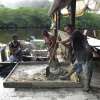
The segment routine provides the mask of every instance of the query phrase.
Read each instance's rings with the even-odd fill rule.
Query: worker
[[[19,41],[18,40],[18,36],[17,35],[13,35],[12,37],[12,41],[9,43],[10,57],[10,61],[13,62],[20,61],[22,57],[20,56],[22,56],[21,53],[21,45]]]
[[[73,57],[74,59],[72,52],[71,39],[72,32],[74,31],[74,27],[70,24],[67,24],[64,28],[64,32],[65,30],[66,34],[65,38],[61,38],[61,40],[57,42],[59,43],[63,45],[64,45],[66,50],[65,51],[65,58],[66,62],[68,62],[73,63],[74,61]]]
[[[56,57],[56,52],[54,52],[54,47],[56,51],[57,47],[59,46],[54,44],[56,44],[56,37],[48,32],[49,31],[45,30],[43,32],[43,37],[45,41],[45,43],[48,47],[49,54],[49,58],[55,59]]]
[[[74,53],[76,60],[77,61],[75,65],[77,65],[73,68],[77,70],[77,72],[83,71],[82,72],[82,79],[81,77],[83,84],[82,82],[83,86],[83,88],[86,92],[87,91],[90,89],[90,84],[92,75],[93,67],[92,69],[93,65],[93,53],[92,55],[93,50],[92,49],[89,45],[87,41],[87,38],[79,31],[74,31],[72,37],[72,41]]]

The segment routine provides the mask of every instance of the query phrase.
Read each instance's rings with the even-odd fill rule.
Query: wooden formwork
[[[58,80],[46,80],[48,79],[42,80],[30,80],[26,77],[25,76],[24,80],[17,80],[17,81],[10,79],[14,74],[16,72],[21,68],[21,65],[23,67],[22,70],[25,66],[26,70],[27,70],[31,68],[31,70],[34,70],[32,71],[36,70],[37,66],[39,69],[40,64],[42,66],[43,64],[43,67],[48,66],[47,62],[33,62],[29,63],[22,63],[16,64],[16,65],[10,73],[6,78],[3,83],[4,87],[7,88],[66,88],[79,87],[77,88],[81,87],[81,84],[80,83],[76,83],[71,81],[64,80],[66,81]],[[21,75],[20,78],[22,77]]]

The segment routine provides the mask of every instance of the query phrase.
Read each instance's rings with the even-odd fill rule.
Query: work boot
[[[83,82],[84,82],[83,86],[84,84],[83,88],[83,91],[88,92],[90,90],[90,86],[88,82],[88,80],[84,80]]]
[[[90,88],[88,87],[84,87],[83,90],[85,92],[89,92]]]
[[[47,78],[50,74],[50,69],[49,65],[46,69],[46,76]]]

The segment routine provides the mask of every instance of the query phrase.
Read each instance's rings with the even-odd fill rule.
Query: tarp
[[[100,50],[100,40],[95,38],[89,37],[90,36],[86,37],[89,39],[87,39],[89,44],[90,45]]]
[[[88,6],[90,10],[95,11],[100,11],[100,0],[89,0]]]
[[[76,16],[82,16],[87,8],[87,4],[84,4],[84,1],[77,1],[76,4]],[[70,15],[70,13],[67,8],[65,8],[61,10],[61,14],[66,15],[66,16]]]
[[[66,6],[68,6],[72,0],[54,0],[54,1],[49,11],[49,15],[51,15],[58,10],[60,10]]]
[[[77,0],[76,7],[76,15],[79,16],[83,15],[86,9],[86,5],[88,9],[89,8],[91,10],[96,11],[100,11],[100,0]],[[51,15],[58,10],[64,9],[62,11],[65,15],[69,15],[69,13],[67,9],[72,0],[54,0],[54,1],[49,11],[49,15]],[[66,12],[65,9],[62,8],[65,8],[66,6]]]

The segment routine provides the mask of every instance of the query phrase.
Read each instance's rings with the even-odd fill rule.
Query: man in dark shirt
[[[77,66],[78,64],[80,69],[82,66],[82,78],[84,90],[87,91],[90,89],[90,85],[92,74],[93,67],[92,69],[93,65],[93,50],[89,45],[87,41],[87,38],[79,31],[75,31],[73,34],[72,39],[73,47],[75,56],[77,61]]]
[[[20,61],[21,59],[21,45],[19,41],[18,40],[18,36],[17,35],[13,35],[12,38],[13,40],[9,43],[10,55],[10,61]]]

